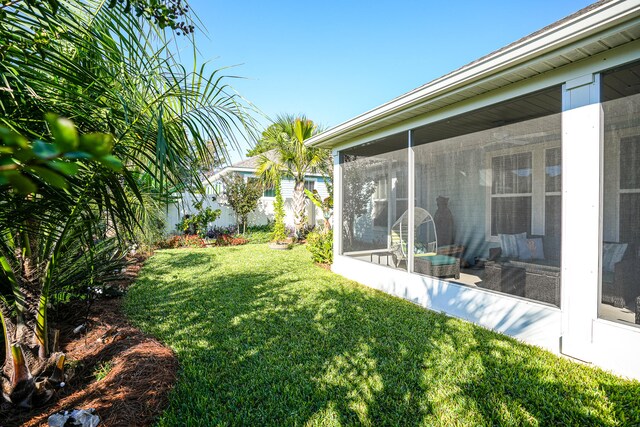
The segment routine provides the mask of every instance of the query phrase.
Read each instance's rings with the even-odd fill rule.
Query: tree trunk
[[[297,236],[300,237],[300,235],[302,228],[306,222],[306,198],[304,192],[304,180],[300,181],[296,181],[293,194],[293,200],[294,222],[295,227]]]

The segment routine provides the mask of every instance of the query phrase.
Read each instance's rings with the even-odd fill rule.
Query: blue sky
[[[326,0],[321,2],[189,0],[189,4],[201,21],[205,31],[197,30],[196,41],[201,60],[209,60],[211,69],[232,66],[225,74],[244,77],[231,81],[231,85],[244,97],[253,103],[269,118],[281,113],[301,113],[326,127],[332,127],[426,83],[560,19],[590,4],[592,0],[505,0],[465,1],[397,0],[385,2],[345,1]],[[235,162],[244,156],[244,150],[231,156]],[[188,51],[183,54],[185,65],[192,62]],[[267,119],[258,117],[261,125],[267,126]]]

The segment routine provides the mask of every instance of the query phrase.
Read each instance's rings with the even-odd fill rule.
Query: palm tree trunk
[[[293,194],[293,200],[294,222],[297,237],[299,237],[302,228],[306,222],[306,200],[304,192],[304,180],[300,181],[296,181]]]

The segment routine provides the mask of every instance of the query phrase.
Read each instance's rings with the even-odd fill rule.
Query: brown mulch
[[[75,318],[66,319],[64,323],[57,325],[61,330],[61,336],[72,338],[61,345],[61,350],[66,353],[68,370],[71,376],[65,387],[61,389],[47,406],[29,411],[19,411],[7,406],[0,408],[0,426],[35,426],[46,425],[49,415],[65,410],[94,408],[101,419],[100,426],[147,426],[152,424],[168,403],[168,393],[175,383],[178,363],[174,353],[160,343],[129,324],[122,311],[122,298],[100,299],[93,303],[88,317],[87,330],[80,334],[74,334],[73,329],[84,322],[88,311],[81,306],[77,307]],[[123,289],[135,278],[143,259],[127,269],[128,279],[119,284]],[[96,381],[96,370],[109,371],[103,379]]]

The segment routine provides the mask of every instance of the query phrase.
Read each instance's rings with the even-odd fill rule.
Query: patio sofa
[[[539,252],[539,256],[526,256],[524,260],[519,255],[513,256],[513,252],[504,257],[504,246],[490,249],[490,256],[485,265],[485,276],[481,286],[486,288],[551,304],[560,308],[561,280],[559,240],[557,238],[541,236],[531,236],[526,240],[535,240],[542,245],[543,250]],[[606,242],[603,247],[602,302],[621,308],[625,307],[635,313],[635,323],[640,324],[640,262],[636,245],[628,243]]]
[[[495,261],[487,261],[485,265],[485,277],[481,286],[490,289],[555,305],[560,307],[560,266],[548,265],[503,258]]]
[[[488,260],[485,264],[485,277],[480,286],[490,289],[555,305],[560,307],[560,248],[559,241],[556,237],[534,236],[526,236],[526,232],[516,235],[500,235],[501,241],[501,247],[491,248]],[[519,252],[518,245],[522,248]],[[524,255],[526,250],[528,256]]]

